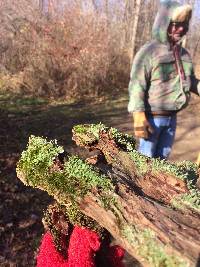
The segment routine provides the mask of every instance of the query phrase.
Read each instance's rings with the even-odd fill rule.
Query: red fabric
[[[48,231],[43,237],[40,247],[38,256],[37,257],[37,267],[68,267],[68,263],[67,260],[64,259],[60,253],[58,253],[54,245],[52,236],[51,235]]]
[[[108,257],[110,265],[110,267],[124,267],[124,264],[122,262],[125,252],[125,250],[119,246],[117,245],[110,247],[108,253]]]
[[[95,258],[95,253],[100,247],[100,239],[98,234],[93,231],[86,229],[88,228],[83,228],[76,226],[75,226],[71,236],[68,250],[69,260],[69,267],[95,267],[95,261],[94,256]]]
[[[100,238],[98,234],[93,231],[86,229],[88,228],[83,228],[75,226],[71,235],[69,244],[68,253],[68,259],[64,259],[62,255],[55,248],[51,234],[48,232],[44,235],[42,240],[37,258],[37,263],[36,267],[96,267],[95,262],[95,254],[100,248],[101,243],[100,242]],[[106,255],[109,261],[110,267],[124,267],[122,260],[124,256],[124,249],[118,246],[112,246],[114,247],[109,247],[108,251],[108,255]]]

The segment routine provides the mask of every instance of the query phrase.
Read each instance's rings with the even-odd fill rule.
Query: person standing
[[[200,84],[198,79],[196,79],[190,54],[186,49],[181,46],[182,38],[188,32],[190,19],[192,14],[192,9],[190,5],[182,5],[178,2],[166,0],[162,1],[153,25],[152,34],[152,40],[144,45],[138,52],[134,59],[131,72],[131,76],[129,84],[129,95],[128,112],[133,113],[134,127],[134,136],[139,138],[139,152],[147,156],[157,158],[166,159],[170,154],[174,140],[176,128],[177,113],[186,107],[189,103],[191,91],[200,96]]]

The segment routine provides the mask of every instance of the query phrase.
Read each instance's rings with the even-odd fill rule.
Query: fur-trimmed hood
[[[183,5],[175,1],[167,0],[163,0],[165,1],[161,1],[159,9],[153,25],[152,34],[153,39],[155,39],[162,43],[168,43],[167,30],[171,21],[181,22],[190,20],[192,12],[192,10],[191,6],[187,4]]]

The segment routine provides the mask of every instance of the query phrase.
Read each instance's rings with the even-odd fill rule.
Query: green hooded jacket
[[[167,30],[170,23],[173,10],[181,4],[174,1],[165,1],[162,2],[154,23],[152,32],[153,40],[146,44],[139,50],[134,59],[131,72],[131,77],[129,85],[129,94],[130,98],[128,106],[128,111],[130,112],[145,111],[150,113],[152,111],[156,112],[163,111],[179,111],[187,106],[190,98],[190,92],[192,91],[197,94],[200,94],[200,82],[195,78],[192,61],[190,55],[186,49],[178,45],[180,56],[185,74],[185,79],[181,78],[176,67],[176,62],[174,54],[168,41]]]

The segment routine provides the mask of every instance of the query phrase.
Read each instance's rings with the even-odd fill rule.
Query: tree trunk
[[[141,8],[142,0],[136,0],[134,1],[135,3],[135,9],[133,23],[132,34],[131,38],[131,42],[130,59],[131,64],[132,66],[133,57],[135,53],[136,45],[136,41],[138,26],[139,19],[140,13]]]
[[[49,0],[40,0],[39,3],[41,12],[45,15],[47,15],[49,12]]]
[[[81,211],[88,216],[94,219],[111,233],[114,238],[135,258],[144,266],[163,266],[167,267],[198,266],[200,249],[200,232],[199,221],[200,215],[199,192],[195,184],[198,177],[197,165],[190,163],[172,163],[142,156],[135,149],[135,141],[130,136],[119,133],[116,129],[106,127],[101,124],[97,126],[91,125],[76,126],[73,131],[73,140],[79,145],[93,151],[98,151],[97,156],[87,159],[88,164],[95,163],[95,170],[106,175],[97,182],[97,176],[93,172],[94,181],[91,188],[87,190],[85,194],[73,195],[73,199],[78,205]],[[59,203],[67,205],[70,195],[63,188],[67,185],[71,188],[70,181],[74,181],[75,191],[80,191],[80,184],[83,184],[83,180],[76,180],[77,176],[84,177],[86,184],[92,179],[87,170],[82,176],[81,172],[87,167],[76,168],[69,167],[74,174],[70,174],[65,169],[70,158],[65,157],[65,163],[54,164],[53,160],[51,166],[44,173],[40,170],[46,161],[44,154],[44,147],[41,147],[42,155],[35,157],[33,151],[33,141],[29,144],[32,150],[24,154],[18,164],[17,175],[24,183],[46,191],[53,196]],[[60,182],[56,182],[51,178],[58,174],[62,176],[63,185],[59,187]],[[37,157],[40,161],[30,169],[31,163],[36,161]],[[108,176],[112,187],[106,187]],[[71,178],[65,182],[68,174]],[[37,174],[34,178],[32,172]],[[38,147],[35,151],[39,151]],[[28,160],[28,164],[24,162]]]

